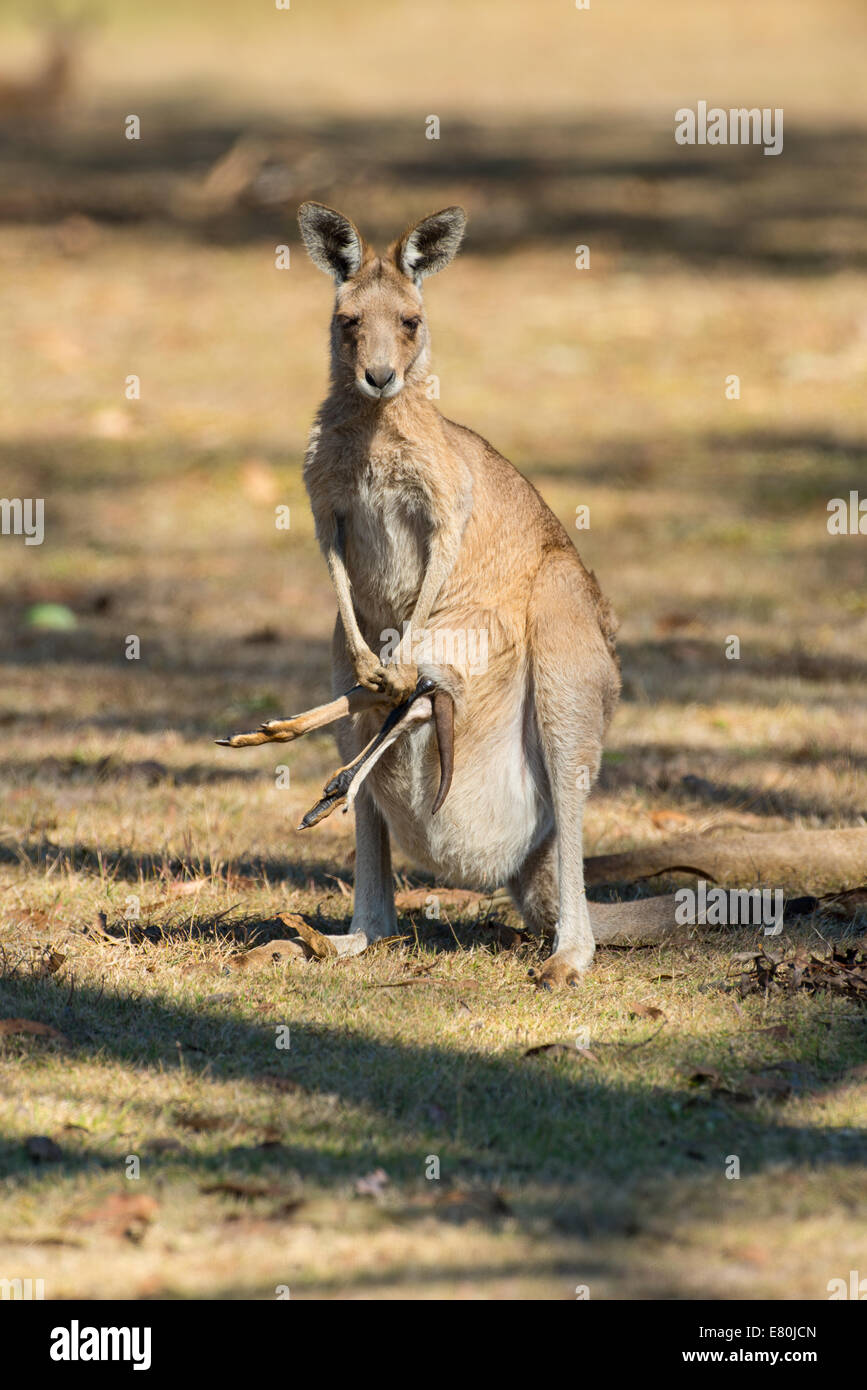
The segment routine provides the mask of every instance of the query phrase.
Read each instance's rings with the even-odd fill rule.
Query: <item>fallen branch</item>
[[[625,853],[591,856],[585,860],[585,881],[590,885],[628,882],[667,873],[687,873],[713,882],[733,886],[762,884],[805,893],[820,891],[832,883],[840,889],[856,887],[863,882],[867,855],[867,827],[836,830],[799,830],[714,837],[688,836],[660,844],[648,845]]]

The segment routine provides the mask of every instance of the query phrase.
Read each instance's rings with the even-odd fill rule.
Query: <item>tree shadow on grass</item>
[[[450,123],[450,139],[420,148],[416,125],[402,115],[277,121],[239,111],[232,120],[202,113],[200,103],[169,101],[150,105],[150,135],[136,156],[136,179],[129,179],[129,159],[115,136],[115,112],[96,113],[76,130],[29,142],[0,132],[0,175],[12,194],[0,198],[0,220],[48,222],[76,213],[104,223],[170,225],[189,237],[233,243],[282,236],[299,202],[311,197],[344,207],[361,218],[363,232],[381,242],[392,238],[411,209],[467,199],[472,216],[468,249],[488,256],[526,244],[573,246],[578,234],[603,248],[639,257],[646,273],[654,256],[705,266],[734,265],[817,275],[866,264],[860,235],[865,216],[863,131],[841,123],[823,129],[786,127],[785,159],[768,164],[755,146],[677,147],[670,124],[611,112],[577,120],[543,118],[493,126],[456,116]],[[232,195],[223,200],[201,196],[205,178],[239,143],[256,151]]]
[[[446,1141],[452,1165],[465,1180],[571,1182],[579,1173],[613,1186],[639,1178],[690,1172],[731,1152],[749,1153],[752,1171],[781,1162],[852,1164],[867,1163],[867,1128],[827,1130],[778,1122],[769,1108],[731,1103],[716,1095],[605,1078],[605,1067],[576,1058],[525,1057],[522,1043],[495,1057],[466,1047],[447,1047],[372,1036],[351,1027],[293,1021],[291,973],[286,995],[271,1019],[252,1022],[239,1016],[244,999],[227,999],[216,984],[219,1005],[207,1002],[215,987],[213,972],[191,978],[190,992],[200,998],[176,1003],[165,996],[79,986],[71,993],[65,981],[6,976],[0,985],[1,1016],[37,1019],[59,1029],[68,1041],[63,1062],[106,1060],[131,1068],[131,1107],[145,1133],[158,1117],[159,1107],[136,1103],[134,1074],[146,1071],[248,1083],[273,1097],[275,1114],[289,1103],[276,1085],[295,1082],[299,1095],[349,1107],[338,1123],[343,1143],[317,1151],[289,1133],[281,1144],[243,1150],[235,1144],[208,1155],[172,1156],[171,1162],[202,1178],[229,1164],[256,1171],[297,1172],[302,1179],[333,1185],[358,1174],[360,1164],[383,1165],[393,1178],[411,1182],[423,1171],[424,1156]],[[802,1057],[789,1059],[797,1093],[807,1097],[840,1082],[867,1057],[867,1042],[856,1026],[826,1029],[822,1060],[818,1063],[814,1038]],[[41,1043],[23,1043],[22,1095],[29,1080],[36,1090],[52,1088],[36,1059]],[[116,1166],[116,1157],[67,1146],[64,1160],[76,1167]],[[726,1039],[695,1038],[695,1065],[725,1057]],[[3,1140],[4,1164],[25,1187],[30,1173],[15,1144]],[[291,1049],[276,1051],[273,1031],[279,1022],[290,1026]],[[455,1003],[447,994],[440,1000],[447,1010]]]
[[[125,1134],[103,1145],[58,1134],[59,1156],[52,1163],[32,1164],[18,1138],[0,1135],[0,1172],[8,1191],[32,1202],[58,1175],[119,1177],[128,1153],[142,1154],[147,1181],[214,1189],[215,1214],[238,1210],[231,1183],[262,1185],[270,1221],[286,1220],[285,1203],[320,1193],[350,1202],[358,1176],[382,1166],[390,1177],[390,1203],[382,1218],[411,1228],[418,1221],[503,1227],[560,1242],[517,1264],[471,1267],[429,1266],[422,1279],[556,1278],[575,1272],[568,1251],[574,1246],[583,1277],[623,1279],[631,1264],[620,1239],[684,1225],[683,1181],[703,1177],[702,1215],[726,1220],[728,1187],[719,1181],[728,1155],[739,1154],[751,1174],[798,1167],[802,1173],[867,1165],[867,1128],[837,1130],[779,1120],[770,1106],[740,1105],[681,1089],[625,1079],[577,1058],[528,1057],[519,1043],[499,1055],[371,1035],[352,1026],[294,1022],[291,976],[280,1004],[254,1022],[241,1016],[245,1001],[210,995],[214,979],[194,984],[184,1002],[85,985],[70,993],[64,981],[6,978],[0,984],[0,1016],[38,1019],[60,1029],[69,1041],[63,1052],[64,1093],[72,1103],[90,1094],[75,1070],[76,1061],[124,1065],[127,1087],[110,1080],[113,1102],[124,1109]],[[229,1132],[241,1119],[245,1140],[209,1132],[205,1148],[148,1154],[151,1137],[178,1119],[177,1084],[193,1080],[251,1087],[253,1099],[226,1117],[224,1096],[214,1102]],[[867,1043],[855,1026],[828,1031],[821,1065],[817,1065],[815,1041],[804,1043],[799,1086],[804,1097],[845,1081],[848,1072],[867,1057]],[[24,1103],[55,1098],[58,1076],[45,1066],[42,1041],[9,1038],[4,1048],[20,1047],[19,1093]],[[411,1267],[390,1273],[363,1270],[326,1282],[320,1293],[415,1280]],[[632,1296],[697,1297],[670,1264]],[[469,1196],[441,1204],[421,1177],[430,1154],[442,1155],[444,1184]],[[695,1038],[695,1064],[725,1065],[725,1038]],[[277,1024],[290,1026],[291,1050],[278,1053],[273,1042]],[[145,1075],[165,1078],[165,1102],[140,1085]],[[473,1199],[477,1193],[496,1195],[488,1206]]]
[[[323,883],[335,871],[334,859],[304,859],[287,856],[250,855],[232,858],[229,866],[224,859],[216,863],[207,855],[188,857],[158,852],[152,853],[123,848],[111,849],[82,844],[60,845],[43,838],[0,844],[0,864],[20,865],[25,862],[31,869],[45,869],[53,866],[76,872],[104,873],[108,879],[125,882],[160,881],[167,876],[186,878],[212,878],[216,882],[237,876],[303,885],[309,880]]]

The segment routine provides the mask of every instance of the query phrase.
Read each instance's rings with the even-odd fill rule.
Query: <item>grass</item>
[[[497,114],[487,64],[472,89],[467,74],[489,30],[478,6],[460,7],[467,46],[457,53],[448,21],[426,36],[432,86],[442,83],[466,126],[461,155],[442,146],[422,172],[405,131],[419,78],[409,68],[375,101],[362,79],[380,44],[403,44],[388,8],[344,11],[360,64],[339,91],[286,85],[284,53],[270,43],[260,79],[230,84],[234,38],[222,11],[201,57],[202,102],[177,85],[190,48],[174,42],[159,82],[149,73],[165,41],[156,6],[137,47],[121,40],[132,13],[97,42],[92,108],[55,148],[51,182],[27,151],[0,147],[0,164],[88,215],[1,228],[2,493],[46,498],[46,544],[1,540],[0,1017],[44,1021],[63,1038],[0,1034],[0,1277],[45,1277],[48,1297],[269,1298],[284,1284],[298,1297],[569,1298],[585,1283],[594,1297],[826,1298],[827,1282],[865,1265],[864,1011],[837,997],[741,997],[724,989],[732,953],[756,944],[751,933],[701,934],[679,948],[603,952],[580,992],[541,995],[528,978],[536,946],[510,948],[501,915],[477,923],[443,899],[440,919],[402,913],[402,941],[346,964],[279,964],[246,973],[228,963],[239,949],[287,934],[278,915],[297,911],[340,931],[351,912],[352,822],[338,815],[303,837],[294,828],[337,762],[330,739],[313,735],[290,751],[217,749],[211,740],[254,719],[304,708],[326,692],[333,604],[299,476],[306,430],[324,385],[328,285],[302,257],[286,205],[279,215],[216,229],[155,217],[108,218],[128,197],[106,122],[121,88],[153,103],[163,143],[142,160],[141,182],[189,178],[235,138],[214,116],[214,73],[237,127],[270,114],[315,162],[290,197],[320,196],[389,231],[427,206],[467,199],[477,240],[427,295],[444,412],[484,433],[539,485],[620,611],[624,693],[587,819],[586,852],[609,852],[681,831],[861,825],[865,816],[864,537],[829,537],[826,504],[864,479],[864,269],[853,232],[862,217],[853,131],[865,118],[853,62],[860,16],[841,6],[834,92],[816,57],[830,30],[804,6],[784,63],[775,37],[792,32],[791,6],[770,5],[719,33],[678,5],[681,40],[662,61],[634,64],[611,15],[577,14],[600,61],[576,94],[575,53],[533,36],[556,60],[544,92],[516,84],[514,110]],[[793,110],[792,162],[759,186],[749,161],[673,169],[658,89],[679,106],[684,84],[730,71],[737,52],[745,91],[773,69]],[[736,1084],[757,1070],[789,1080],[776,1099],[739,1100],[689,1079],[703,1067]],[[305,75],[322,66],[332,31],[293,5]],[[65,603],[77,626],[62,633],[33,628],[27,614],[41,602]],[[787,931],[785,945],[810,944],[839,927],[819,916]],[[608,100],[612,63],[619,71],[621,123],[593,122]],[[526,36],[509,22],[498,40],[517,74]],[[526,1056],[528,1048],[579,1039],[593,1055]],[[574,244],[592,239],[592,272],[574,271]],[[382,118],[374,157],[356,117]],[[288,237],[293,269],[274,270],[273,246]],[[41,1160],[26,1145],[34,1135],[57,1145]],[[128,374],[140,375],[141,401],[123,398]],[[274,508],[291,507],[291,530],[275,529]],[[729,373],[741,376],[741,400],[724,396]],[[401,885],[425,883],[398,857]],[[102,911],[115,945],[90,930]],[[658,26],[639,5],[628,22]]]
[[[211,881],[174,913],[142,903],[141,924],[157,926],[159,938],[137,945],[99,945],[56,923],[63,912],[18,924],[17,950],[49,940],[67,957],[58,975],[6,978],[3,1014],[51,1021],[69,1041],[9,1038],[3,1048],[4,1260],[47,1279],[51,1297],[105,1296],[108,1291],[130,1297],[270,1297],[281,1283],[301,1297],[571,1297],[573,1284],[589,1282],[592,1296],[822,1297],[827,1280],[858,1264],[864,1203],[863,1082],[846,1077],[853,1064],[867,1060],[862,1020],[855,1006],[831,999],[735,1000],[718,989],[732,948],[751,945],[749,937],[679,950],[605,954],[580,995],[542,996],[526,980],[535,947],[497,951],[491,928],[401,921],[409,944],[377,951],[353,966],[270,967],[249,977],[226,967],[229,950],[256,926],[265,937],[277,927],[271,914],[287,906],[341,919],[338,905],[304,889],[246,890],[244,924],[213,919],[241,888]],[[793,1081],[789,1099],[739,1104],[698,1089],[688,1077],[709,1066],[729,1079],[776,1066]],[[23,1149],[27,1134],[50,1134],[62,1152],[57,1162],[35,1166]],[[579,1039],[595,1059],[527,1057],[529,1047]],[[156,1200],[145,1231],[109,1201],[119,1193]],[[357,1182],[382,1168],[390,1181],[372,1195],[360,1195]],[[82,896],[78,875],[62,873],[54,899]],[[648,1002],[665,1010],[665,1026],[631,1013]],[[124,1177],[130,1155],[140,1158],[140,1179]],[[739,1180],[724,1176],[733,1154],[741,1161]],[[432,1155],[440,1162],[439,1182],[425,1179]],[[26,1068],[27,1092],[10,1084]],[[287,1027],[289,1048],[275,1045]]]

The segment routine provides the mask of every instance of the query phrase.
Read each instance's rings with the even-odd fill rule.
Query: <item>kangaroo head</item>
[[[407,382],[423,381],[429,360],[429,338],[421,292],[421,280],[448,265],[459,248],[467,217],[460,207],[450,207],[427,217],[407,231],[380,257],[365,242],[352,222],[337,211],[316,202],[305,202],[299,210],[299,224],[306,249],[316,265],[334,278],[337,287],[332,327],[332,368],[336,383],[353,386],[369,399],[387,400],[397,395]]]

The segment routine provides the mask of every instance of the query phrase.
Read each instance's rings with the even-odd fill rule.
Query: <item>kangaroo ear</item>
[[[364,246],[360,233],[349,219],[333,209],[317,202],[306,202],[299,208],[298,219],[302,237],[307,251],[315,265],[333,277],[338,285],[357,273],[362,263]]]
[[[452,206],[429,216],[405,233],[396,245],[394,251],[394,258],[399,269],[409,278],[418,284],[424,278],[443,269],[452,261],[460,246],[467,221],[466,214],[461,207]]]

